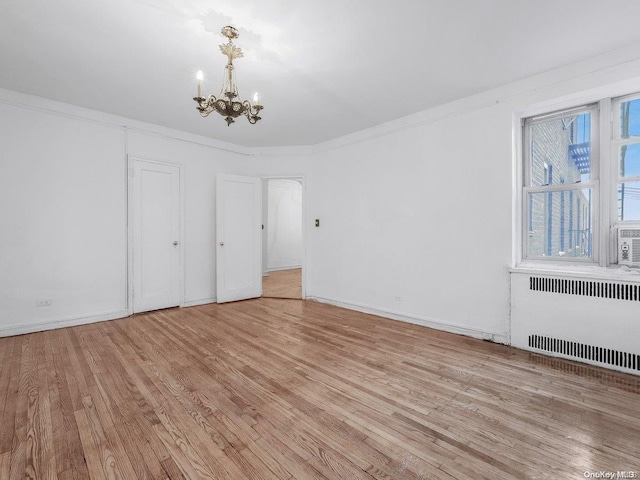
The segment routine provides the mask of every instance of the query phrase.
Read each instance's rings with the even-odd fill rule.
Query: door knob
[[[218,244],[222,247],[224,246],[224,242],[223,241]]]
[[[176,246],[180,243],[177,241],[173,241],[173,245]]]

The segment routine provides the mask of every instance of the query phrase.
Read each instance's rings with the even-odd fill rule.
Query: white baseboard
[[[128,310],[122,310],[114,312],[92,315],[84,317],[79,317],[24,324],[17,324],[0,327],[0,337],[4,337],[24,334],[54,329],[87,324],[117,319],[124,318],[129,316]]]
[[[207,298],[203,298],[194,300],[185,301],[182,306],[183,307],[189,307],[207,304],[214,303],[216,303],[217,299],[216,297],[205,297]]]
[[[128,310],[120,310],[120,311],[91,315],[83,317],[79,317],[59,319],[55,319],[42,322],[8,325],[10,326],[0,326],[0,338],[5,337],[25,334],[54,329],[81,325],[124,318],[131,316]],[[216,303],[216,297],[208,297],[206,298],[187,301],[181,307],[188,307],[213,303]]]
[[[268,267],[268,271],[270,272],[274,271],[278,271],[294,269],[298,269],[302,268],[302,267],[301,263],[297,265],[291,265],[275,267]]]
[[[345,302],[327,298],[310,295],[307,299],[365,313],[371,314],[390,319],[422,326],[448,332],[485,340],[489,340],[496,343],[509,344],[509,339],[506,333],[485,332],[481,330],[448,324],[435,319],[415,317],[388,311],[365,305]]]

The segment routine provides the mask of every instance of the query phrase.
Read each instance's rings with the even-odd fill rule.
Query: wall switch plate
[[[53,302],[49,299],[44,299],[42,300],[36,300],[35,304],[37,308],[38,307],[44,307],[51,306]]]
[[[319,219],[315,219],[315,227],[319,227],[320,225],[320,221]]]

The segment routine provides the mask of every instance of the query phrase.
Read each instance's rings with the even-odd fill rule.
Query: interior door
[[[150,162],[134,159],[132,163],[131,190],[132,195],[133,291],[133,312],[135,313],[177,306],[181,304],[180,283],[180,171],[179,166]]]
[[[216,182],[216,269],[217,303],[260,297],[262,293],[261,256],[262,237],[261,232],[261,180],[257,178],[225,174],[218,174]]]

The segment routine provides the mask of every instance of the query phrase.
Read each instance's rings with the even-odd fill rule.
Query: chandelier
[[[258,115],[263,108],[259,101],[258,94],[254,94],[254,106],[248,100],[240,101],[235,100],[238,95],[238,91],[235,82],[233,60],[243,56],[242,49],[233,45],[233,40],[239,36],[238,30],[231,26],[226,26],[222,28],[221,33],[228,39],[228,43],[219,46],[222,53],[228,57],[228,62],[225,68],[220,96],[217,99],[213,94],[206,97],[202,96],[201,91],[203,76],[202,71],[198,72],[197,78],[198,82],[197,89],[197,96],[192,99],[198,104],[197,109],[204,118],[214,111],[225,117],[228,126],[236,120],[233,120],[241,115],[246,116],[250,124],[254,124],[262,118]]]

